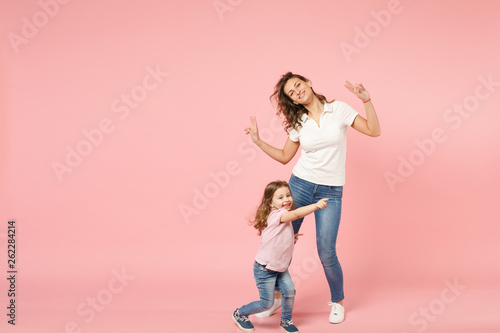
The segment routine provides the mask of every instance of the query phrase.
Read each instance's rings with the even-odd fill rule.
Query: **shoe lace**
[[[241,315],[238,311],[236,315],[239,321],[240,320],[245,322],[250,320],[249,319],[247,316]]]
[[[286,327],[291,326],[289,325],[293,325],[293,324],[292,320],[282,319],[281,322],[281,326]]]
[[[330,302],[326,303],[330,306],[333,306],[334,312],[334,314],[338,314],[338,312],[340,308],[340,304],[333,302]]]

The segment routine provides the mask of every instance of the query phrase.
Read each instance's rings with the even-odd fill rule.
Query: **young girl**
[[[253,224],[261,236],[261,245],[255,258],[254,269],[254,276],[259,292],[260,299],[236,309],[233,314],[233,319],[242,331],[253,331],[254,327],[247,316],[258,313],[269,309],[273,305],[276,286],[282,293],[282,309],[280,326],[287,332],[299,332],[292,322],[291,317],[295,294],[295,290],[288,269],[292,256],[295,238],[291,221],[301,218],[316,211],[327,207],[327,199],[322,199],[313,204],[293,210],[293,200],[288,183],[284,181],[270,182],[266,187],[262,201],[257,211]]]

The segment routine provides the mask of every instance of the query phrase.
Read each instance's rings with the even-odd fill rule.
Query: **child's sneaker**
[[[271,308],[265,311],[255,314],[255,316],[259,318],[268,317],[272,315],[277,309],[281,307],[281,297],[277,299],[275,298],[274,302]]]
[[[299,331],[297,327],[293,324],[292,320],[282,319],[280,325],[282,329],[286,332],[293,333],[298,333]]]
[[[246,331],[252,331],[255,329],[254,328],[253,324],[249,321],[248,316],[241,315],[239,312],[239,309],[236,309],[234,312],[232,317],[233,319],[241,330]]]

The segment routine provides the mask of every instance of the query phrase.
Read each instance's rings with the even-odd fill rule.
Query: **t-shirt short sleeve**
[[[297,130],[293,129],[292,128],[289,132],[289,136],[290,140],[292,140],[294,142],[298,142],[299,140],[299,134]]]
[[[358,114],[351,106],[344,102],[338,101],[339,113],[340,118],[342,123],[347,126],[351,126],[354,120]]]
[[[275,225],[279,225],[281,221],[281,217],[287,210],[284,208],[277,210],[276,209],[272,210],[268,217],[268,218],[267,222],[268,226]]]

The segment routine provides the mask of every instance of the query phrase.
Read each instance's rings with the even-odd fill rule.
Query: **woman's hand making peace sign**
[[[368,101],[370,99],[370,95],[366,89],[365,89],[361,83],[352,85],[349,81],[345,81],[345,82],[344,86],[364,102]]]
[[[252,116],[250,117],[251,125],[243,130],[251,136],[253,142],[256,143],[260,140],[256,118],[255,116]]]

